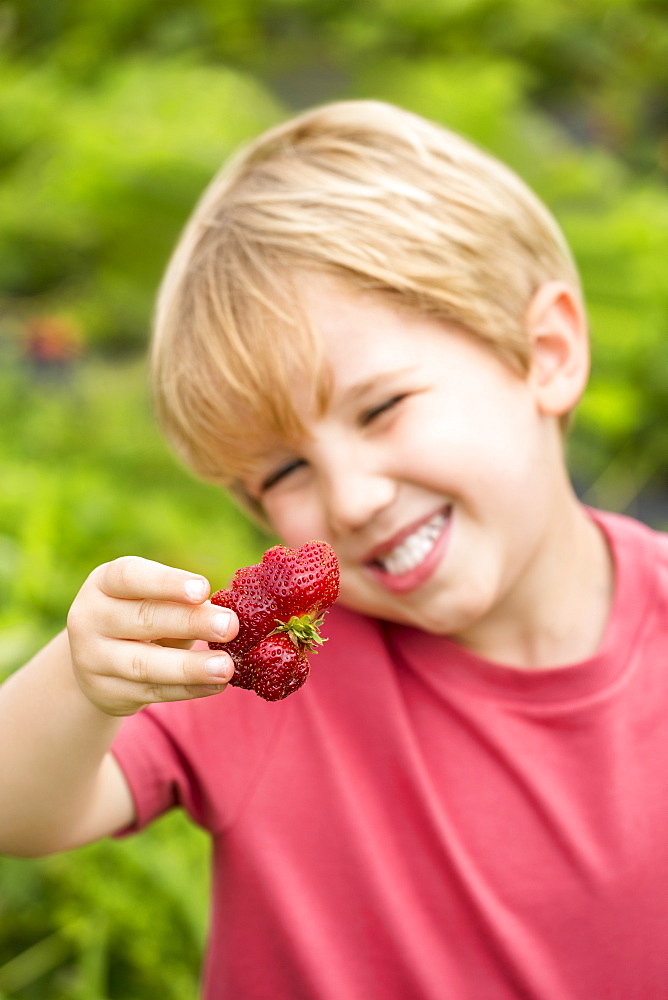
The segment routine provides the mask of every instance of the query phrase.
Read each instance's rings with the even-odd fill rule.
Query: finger
[[[96,620],[96,626],[98,633],[111,637],[148,641],[168,640],[169,645],[185,645],[197,639],[220,642],[228,641],[237,635],[239,623],[235,612],[207,602],[200,605],[187,605],[146,599],[139,601],[122,601],[114,600],[101,603]]]
[[[226,689],[227,685],[228,684],[188,686],[168,685],[154,688],[148,692],[147,703],[168,702],[191,700],[209,696],[220,693]]]
[[[184,649],[206,650],[209,648],[206,640],[196,639],[198,640],[182,639],[171,637],[163,637],[151,641],[159,645]]]
[[[118,678],[104,677],[96,678],[98,682],[89,697],[108,714],[118,716],[132,715],[148,704],[193,700],[221,693],[227,688],[227,683],[192,685],[149,685],[141,687]]]
[[[96,568],[93,575],[100,590],[108,596],[130,600],[142,598],[198,604],[207,599],[210,593],[210,586],[205,577],[136,556],[124,556]]]
[[[204,651],[198,652],[159,646],[150,643],[129,641],[124,644],[123,657],[118,657],[118,642],[110,639],[108,651],[109,668],[102,667],[102,673],[132,682],[151,691],[168,686],[192,687],[215,684],[227,683],[234,673],[234,664],[229,654],[221,650],[216,652]]]

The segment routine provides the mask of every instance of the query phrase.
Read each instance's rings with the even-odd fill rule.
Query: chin
[[[418,629],[435,636],[454,637],[472,627],[486,614],[488,607],[485,597],[477,588],[470,588],[474,593],[454,595],[454,593],[426,596],[420,601],[416,593],[402,600],[400,596],[388,601],[379,600],[377,594],[369,595],[364,587],[346,586],[342,576],[339,602],[351,610],[367,616]]]
[[[426,608],[422,609],[416,608],[414,614],[408,613],[400,618],[403,623],[412,626],[430,634],[438,636],[455,638],[476,625],[485,615],[487,607],[484,601],[480,600],[482,595],[476,595],[478,599],[466,602],[462,601],[456,602],[454,598],[443,600],[440,607]]]

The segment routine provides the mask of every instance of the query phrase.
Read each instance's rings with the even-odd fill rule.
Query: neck
[[[523,670],[551,668],[577,663],[592,657],[600,646],[608,620],[614,587],[614,573],[611,554],[603,534],[576,497],[569,485],[565,500],[539,540],[535,555],[523,579],[495,620],[486,623],[486,634],[480,634],[467,645],[484,657],[492,650],[491,659]]]

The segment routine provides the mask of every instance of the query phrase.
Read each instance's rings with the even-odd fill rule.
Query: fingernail
[[[233,664],[231,658],[227,655],[217,655],[206,660],[204,666],[206,673],[221,680],[226,681],[232,676],[233,670]]]
[[[194,578],[187,581],[183,587],[188,598],[195,601],[200,601],[204,599],[208,591],[208,583],[204,579],[198,578]]]
[[[231,622],[231,614],[228,612],[219,612],[212,616],[211,623],[212,630],[222,637],[226,636],[229,630]]]

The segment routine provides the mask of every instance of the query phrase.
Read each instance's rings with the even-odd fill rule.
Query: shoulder
[[[597,511],[590,511],[591,515],[606,535],[612,551],[618,573],[623,579],[617,583],[625,592],[629,602],[657,604],[660,610],[668,608],[668,535],[628,516]]]
[[[612,544],[613,548],[623,547],[630,552],[645,553],[652,553],[656,559],[663,563],[668,563],[668,536],[666,532],[655,529],[636,519],[625,515],[590,509],[589,513],[608,537]]]
[[[337,604],[326,615],[320,634],[326,640],[310,658],[310,674],[304,688],[279,703],[267,702],[253,693],[231,685],[219,695],[187,701],[169,702],[148,706],[140,715],[146,729],[152,731],[153,739],[169,751],[170,746],[180,754],[187,745],[189,755],[198,747],[202,758],[219,755],[221,732],[226,734],[230,754],[236,754],[236,748],[242,748],[243,764],[253,766],[252,755],[264,753],[280,728],[282,720],[291,715],[296,705],[310,702],[312,695],[329,697],[330,688],[339,686],[359,674],[359,664],[363,663],[366,674],[377,672],[382,666],[387,655],[382,624]]]
[[[383,640],[383,627],[381,622],[349,609],[338,602],[327,612],[321,631],[322,636],[328,641],[323,649],[329,647],[338,653],[360,641],[374,643]]]
[[[248,795],[277,758],[286,766],[313,753],[326,731],[335,744],[343,731],[370,733],[371,720],[381,718],[380,706],[389,700],[393,671],[383,624],[337,605],[326,614],[321,634],[327,640],[310,659],[310,675],[304,687],[280,702],[266,702],[252,692],[231,686],[218,695],[187,701],[153,704],[124,722],[113,748],[135,799],[139,827],[176,802],[183,804],[197,822],[212,830],[227,828],[242,807]]]

